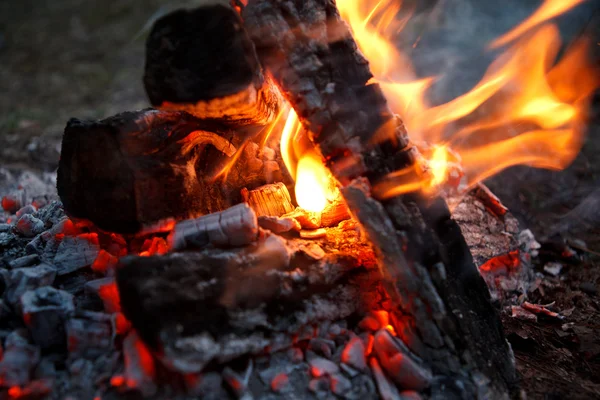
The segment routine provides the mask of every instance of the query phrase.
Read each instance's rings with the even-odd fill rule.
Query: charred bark
[[[269,123],[279,112],[280,95],[268,78],[263,73],[252,43],[242,25],[241,18],[235,10],[226,4],[212,4],[189,10],[178,10],[159,19],[153,27],[146,44],[146,62],[144,80],[145,87],[152,105],[165,110],[184,110],[200,118],[214,118],[233,126]]]
[[[191,218],[225,209],[241,200],[240,190],[245,187],[253,188],[267,183],[264,171],[267,161],[261,159],[260,151],[254,142],[244,146],[235,165],[225,179],[215,179],[215,174],[231,159],[241,146],[242,139],[236,136],[220,121],[200,120],[185,112],[148,110],[128,112],[100,121],[83,121],[72,118],[65,129],[59,166],[57,186],[66,211],[74,217],[89,219],[102,229],[124,233],[134,233],[144,226],[167,218],[184,219]]]
[[[378,85],[369,83],[372,76],[367,62],[358,50],[347,25],[342,21],[333,0],[288,1],[270,0],[251,0],[244,11],[244,19],[263,65],[270,71],[313,139],[334,175],[344,186],[342,192],[351,210],[374,246],[382,273],[388,283],[388,291],[396,302],[394,328],[416,354],[425,360],[444,383],[432,388],[433,394],[461,398],[495,398],[507,396],[516,380],[512,354],[503,334],[499,316],[491,304],[488,290],[477,270],[459,227],[452,218],[445,202],[440,198],[430,199],[417,193],[380,201],[372,195],[371,187],[391,172],[413,166],[416,154],[410,149],[401,120],[393,116]]]

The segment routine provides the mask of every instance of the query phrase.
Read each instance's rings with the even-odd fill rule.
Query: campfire
[[[156,20],[147,40],[144,85],[153,108],[123,113],[98,121],[70,120],[65,129],[57,178],[59,201],[36,195],[27,185],[1,199],[9,220],[0,226],[0,248],[7,252],[1,309],[11,331],[4,342],[0,381],[9,398],[34,398],[56,393],[83,398],[110,398],[136,392],[147,398],[408,398],[508,398],[518,392],[513,353],[503,334],[498,307],[508,307],[527,316],[558,314],[519,297],[532,282],[531,258],[539,247],[530,231],[520,231],[517,221],[482,181],[506,168],[519,164],[559,170],[571,164],[582,146],[588,98],[600,85],[600,75],[587,62],[588,43],[582,38],[559,56],[560,34],[551,19],[577,6],[581,1],[547,0],[534,14],[488,46],[498,56],[473,90],[444,104],[431,105],[427,94],[437,77],[421,78],[392,42],[409,16],[397,0],[217,1],[191,9],[172,12]],[[63,359],[60,371],[52,364],[58,353]]]

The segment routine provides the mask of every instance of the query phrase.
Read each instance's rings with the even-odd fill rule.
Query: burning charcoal
[[[329,391],[330,388],[329,381],[326,377],[318,377],[320,378],[311,379],[309,383],[309,389],[311,392],[319,394],[321,392],[325,392]]]
[[[188,220],[180,222],[176,225],[171,237],[172,249],[176,251],[188,248],[201,248],[211,244],[215,246],[226,247],[239,247],[248,245],[254,242],[258,239],[258,224],[256,215],[252,209],[245,203],[241,203],[226,210],[218,213],[211,214],[192,220]]]
[[[12,194],[3,196],[1,201],[1,205],[4,210],[10,214],[13,214],[22,207],[25,202],[21,191],[19,194]]]
[[[87,293],[92,293],[98,296],[103,301],[104,307],[106,312],[113,313],[120,311],[120,298],[118,290],[116,286],[116,282],[114,277],[108,277],[87,282],[84,287],[84,288]]]
[[[17,222],[15,228],[17,232],[26,237],[33,237],[39,234],[44,231],[44,223],[40,220],[31,214],[24,214]]]
[[[300,231],[301,227],[298,221],[292,218],[284,218],[268,216],[258,216],[258,222],[259,226],[264,229],[269,230],[274,233],[279,234],[288,232],[293,231]]]
[[[387,330],[380,330],[375,336],[374,349],[382,366],[386,371],[393,381],[405,389],[412,390],[421,390],[427,388],[430,384],[432,377],[431,373],[421,366],[416,363],[407,353],[408,351],[404,346],[400,346],[398,339],[393,337]]]
[[[390,382],[383,372],[379,363],[376,358],[370,358],[370,364],[371,370],[374,376],[381,399],[386,400],[401,400],[398,390],[394,384]]]
[[[287,374],[283,373],[279,373],[271,380],[270,387],[273,392],[281,392],[287,387],[289,383],[289,379]]]
[[[35,380],[22,387],[18,386],[14,386],[9,389],[8,393],[11,399],[30,399],[45,398],[52,392],[53,388],[53,381],[50,379],[38,379],[40,380]]]
[[[414,391],[402,391],[400,394],[402,400],[420,400],[424,399],[422,397],[418,392]]]
[[[502,218],[508,213],[508,208],[504,206],[498,197],[492,193],[490,189],[482,183],[478,183],[474,190],[475,197],[481,201],[485,207],[498,217]]]
[[[3,233],[11,231],[13,227],[11,224],[4,223],[0,223],[0,233]]]
[[[64,328],[65,322],[74,310],[73,296],[66,292],[49,287],[42,287],[37,289],[28,291],[21,296],[20,303],[21,310],[26,324],[30,329],[32,336],[34,342],[44,349],[60,347],[66,345],[66,337]]]
[[[542,305],[532,304],[526,301],[520,306],[530,312],[536,314],[540,314],[549,317],[559,319],[564,319],[564,317],[559,314],[548,309],[547,307],[553,304],[545,306]]]
[[[281,216],[283,218],[292,218],[298,221],[303,229],[317,229],[321,227],[321,217],[320,213],[309,212],[299,207],[293,211],[288,213]]]
[[[343,363],[348,365],[361,371],[365,371],[367,366],[366,363],[365,351],[365,346],[361,338],[357,337],[353,337],[344,348],[341,359]]]
[[[0,363],[0,384],[3,386],[21,386],[27,384],[30,380],[32,371],[40,360],[40,351],[39,347],[29,344],[25,333],[21,331],[13,331],[7,338],[5,342],[3,357]]]
[[[255,212],[258,217],[280,217],[294,210],[289,192],[285,184],[278,182],[279,183],[265,185],[253,190],[242,190],[242,198]]]
[[[11,261],[8,263],[11,269],[16,269],[28,267],[39,263],[40,259],[38,255],[37,254],[33,254],[31,255],[27,255]]]
[[[335,394],[342,397],[351,390],[352,384],[350,380],[340,373],[337,373],[330,376],[330,383],[331,391]]]
[[[333,352],[335,348],[335,342],[328,340],[320,338],[313,338],[309,340],[308,348],[313,351],[327,358],[327,359],[331,359]]]
[[[537,322],[537,316],[533,313],[527,310],[520,306],[511,306],[511,310],[512,312],[511,316],[514,318],[536,322]]]
[[[331,375],[339,372],[339,368],[336,364],[331,361],[321,357],[314,357],[309,361],[310,367],[310,371],[312,376],[317,378],[326,375]]]
[[[337,225],[342,221],[347,220],[351,218],[348,207],[339,194],[334,201],[326,206],[326,207],[321,213],[321,227],[333,227]]]
[[[341,365],[340,363],[340,368],[345,375],[351,378],[353,378],[359,375],[360,373],[361,372],[357,370],[344,363],[342,363]]]
[[[56,265],[58,275],[64,275],[72,272],[84,267],[90,266],[97,257],[100,250],[98,243],[97,236],[89,238],[82,235],[75,237],[65,237],[59,245],[54,258],[54,264]]]
[[[115,334],[113,326],[113,320],[109,314],[90,312],[86,312],[68,320],[65,326],[69,354],[73,358],[80,358],[93,359],[104,353],[112,349]]]
[[[27,214],[31,214],[35,213],[36,209],[36,208],[31,205],[26,205],[18,210],[16,213],[16,217],[19,218],[24,215]]]
[[[222,386],[222,379],[221,374],[214,372],[209,372],[201,374],[193,375],[191,374],[185,375],[185,381],[187,392],[193,396],[197,396],[202,399],[211,400],[219,400],[227,398],[229,397],[225,392]]]
[[[222,373],[223,380],[227,383],[229,387],[235,394],[239,399],[244,398],[244,396],[248,390],[248,386],[251,375],[252,375],[253,365],[251,360],[243,374],[243,375],[238,373],[234,371],[229,367],[225,367]]]
[[[126,384],[129,389],[134,389],[138,391],[145,397],[153,396],[156,392],[157,388],[154,382],[156,371],[153,357],[145,345],[133,330],[125,339],[123,343],[123,352],[125,363],[125,370],[124,375]]]
[[[61,201],[52,201],[52,202],[42,207],[38,207],[38,211],[33,215],[43,221],[47,227],[51,227],[57,224],[66,217]]]
[[[322,228],[318,229],[312,230],[301,230],[300,233],[300,237],[304,239],[317,239],[325,237],[327,233],[326,229]]]
[[[12,270],[8,273],[8,277],[4,294],[4,300],[10,305],[15,306],[18,302],[20,298],[25,292],[53,284],[56,274],[56,268],[47,264],[42,264],[35,267],[21,268]]]

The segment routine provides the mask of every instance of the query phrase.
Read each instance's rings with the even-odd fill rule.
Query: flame
[[[295,191],[297,203],[303,208],[308,211],[315,212],[321,212],[328,205],[328,194],[327,189],[329,185],[329,172],[325,167],[321,158],[314,152],[309,152],[302,157],[298,162],[296,180]]]
[[[543,23],[568,11],[587,0],[546,0],[530,17],[507,33],[493,41],[490,45],[491,48],[495,48],[503,46],[522,36],[522,35],[536,26]]]
[[[557,63],[561,40],[558,28],[547,21],[579,5],[585,0],[546,0],[531,16],[509,32],[493,42],[492,47],[510,44],[489,67],[482,80],[468,92],[445,104],[430,108],[427,99],[427,91],[435,81],[435,76],[418,79],[410,62],[394,45],[394,37],[406,22],[406,17],[392,18],[400,12],[401,0],[338,0],[337,4],[343,18],[350,24],[359,47],[369,61],[376,81],[380,84],[393,111],[401,116],[412,139],[433,144],[433,151],[423,155],[429,160],[424,172],[418,167],[390,174],[374,189],[382,198],[417,190],[430,190],[448,182],[451,170],[458,160],[451,153],[457,153],[466,188],[508,167],[520,164],[549,169],[562,169],[568,166],[578,154],[584,140],[583,125],[588,98],[600,85],[600,74],[592,66],[586,55],[591,43],[583,38],[570,45]]]
[[[336,0],[341,16],[351,27],[360,49],[368,60],[376,82],[380,84],[393,111],[401,116],[413,141],[432,145],[424,152],[420,146],[426,165],[416,165],[408,169],[391,173],[374,186],[374,193],[382,198],[418,190],[431,191],[446,185],[469,187],[511,166],[520,165],[551,169],[565,169],[578,154],[584,139],[584,120],[589,97],[600,85],[600,74],[588,59],[589,40],[582,38],[569,45],[557,62],[561,41],[559,30],[550,20],[580,4],[585,0],[547,0],[527,19],[491,43],[490,48],[507,46],[491,64],[482,78],[471,90],[445,104],[430,107],[426,93],[435,82],[436,77],[418,78],[410,60],[392,44],[412,13],[401,10],[402,0]],[[291,175],[296,181],[296,196],[300,206],[318,212],[327,204],[329,175],[292,109],[288,114],[281,140],[282,157]]]

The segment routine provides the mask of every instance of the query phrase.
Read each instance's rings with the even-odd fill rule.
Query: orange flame
[[[400,17],[401,0],[338,0],[337,5],[343,18],[349,23],[359,47],[369,61],[376,82],[380,84],[393,111],[399,114],[407,127],[411,139],[431,144],[431,151],[425,151],[426,165],[417,165],[409,170],[393,172],[374,187],[374,194],[383,198],[418,190],[429,191],[450,183],[468,187],[509,167],[520,164],[549,169],[564,169],[575,159],[583,143],[583,122],[589,97],[600,85],[600,73],[592,67],[587,55],[590,44],[586,39],[580,39],[571,45],[556,63],[561,41],[559,30],[549,20],[581,4],[585,0],[547,0],[528,18],[509,32],[492,42],[490,46],[494,48],[510,44],[489,67],[482,80],[468,92],[445,104],[430,108],[427,99],[427,91],[435,80],[434,76],[419,80],[410,62],[394,45],[394,37],[403,27],[410,16]],[[326,171],[292,110],[288,115],[281,141],[282,157],[296,184],[296,195],[301,206],[319,211],[326,193]],[[316,203],[308,205],[309,198]],[[455,172],[460,163],[460,173]]]

